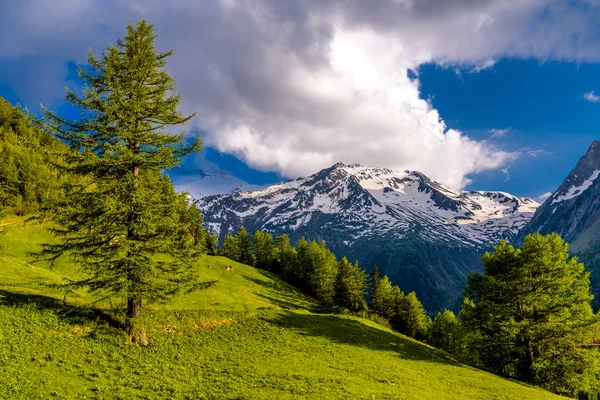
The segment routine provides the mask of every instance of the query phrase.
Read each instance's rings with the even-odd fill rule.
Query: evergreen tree
[[[338,271],[338,264],[335,255],[326,248],[325,242],[318,243],[314,241],[309,244],[308,252],[311,266],[308,269],[310,270],[309,283],[311,292],[319,301],[328,306],[332,304],[334,292],[334,285]]]
[[[387,275],[382,278],[379,277],[379,271],[376,265],[373,268],[373,273],[371,279],[372,290],[371,295],[370,309],[380,316],[388,320],[390,320],[394,312],[395,306],[395,301],[393,287]]]
[[[312,265],[309,254],[309,242],[303,237],[301,237],[298,242],[296,246],[296,262],[293,268],[293,281],[297,282],[300,287],[306,290],[308,285],[308,278],[312,272],[310,269]]]
[[[341,309],[346,309],[352,312],[358,312],[367,310],[367,306],[363,296],[365,296],[367,276],[365,272],[358,267],[358,263],[352,265],[345,256],[338,264],[338,272],[334,286],[334,304]]]
[[[455,353],[459,334],[458,327],[458,322],[453,312],[445,309],[443,313],[438,313],[434,319],[432,324],[430,337],[429,339],[429,343],[436,347],[451,353]]]
[[[184,206],[182,214],[182,225],[187,227],[185,233],[193,247],[201,251],[206,251],[207,239],[208,233],[201,227],[204,221],[201,213],[194,202],[188,207],[187,200],[181,204]]]
[[[200,149],[199,139],[186,143],[184,134],[171,134],[167,127],[187,123],[193,116],[182,116],[177,109],[180,99],[173,80],[166,72],[166,60],[172,53],[155,51],[153,26],[141,21],[134,26],[129,24],[125,38],[109,48],[99,58],[89,52],[87,69],[78,69],[85,86],[82,97],[67,90],[66,100],[81,110],[82,119],[70,121],[45,108],[44,120],[39,123],[48,133],[66,143],[72,151],[64,154],[63,168],[68,172],[82,177],[79,183],[66,185],[64,196],[45,213],[61,226],[53,231],[63,239],[58,244],[46,245],[43,252],[54,259],[62,254],[69,254],[82,265],[86,278],[73,283],[72,286],[85,286],[93,291],[122,296],[127,300],[126,327],[130,340],[141,345],[147,344],[145,329],[140,319],[143,301],[165,298],[195,282],[190,264],[191,248],[179,246],[180,216],[173,204],[179,201],[179,195],[173,190],[156,190],[167,186],[160,172],[178,165],[185,156]]]
[[[590,362],[590,357],[598,357],[597,350],[588,350],[584,347],[591,342],[597,329],[597,324],[590,305],[592,298],[589,287],[589,273],[584,271],[584,266],[568,254],[568,244],[555,234],[543,236],[537,233],[526,237],[522,247],[518,250],[503,240],[494,249],[494,253],[486,253],[483,258],[484,275],[474,274],[469,277],[465,292],[470,302],[465,304],[470,308],[461,313],[461,320],[470,331],[475,332],[475,345],[483,365],[495,372],[536,384],[561,394],[574,395],[581,391],[587,391],[598,380],[588,378],[599,371],[592,371],[597,362]]]
[[[208,255],[215,255],[219,252],[217,250],[218,242],[218,237],[216,233],[212,232],[207,232],[205,238],[205,250]]]
[[[256,267],[266,270],[271,271],[274,269],[275,257],[275,248],[273,238],[271,234],[260,231],[256,231],[252,239],[253,243],[253,247],[254,253],[256,257]]]
[[[415,292],[411,292],[406,296],[400,297],[397,306],[396,311],[392,319],[392,327],[399,332],[406,335],[420,340],[424,340],[427,338],[429,330],[431,324],[431,320],[428,316],[423,306],[417,297]]]
[[[295,266],[297,262],[296,250],[292,247],[289,235],[282,235],[275,238],[275,259],[276,271],[281,273],[286,281],[293,281]]]
[[[252,242],[249,234],[245,227],[242,227],[236,234],[234,237],[237,248],[237,253],[239,256],[239,260],[235,260],[241,263],[252,266],[255,264],[255,257],[252,251]]]
[[[239,248],[236,240],[231,234],[227,233],[224,240],[223,245],[219,252],[220,255],[228,258],[234,261],[239,262],[240,258]]]

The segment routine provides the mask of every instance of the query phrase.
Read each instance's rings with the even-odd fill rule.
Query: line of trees
[[[275,237],[260,230],[251,235],[243,228],[234,235],[227,235],[219,254],[235,260],[280,274],[284,279],[317,298],[323,305],[335,311],[346,311],[387,323],[397,331],[446,351],[468,363],[495,373],[537,385],[559,394],[572,396],[581,393],[597,393],[600,389],[600,359],[596,345],[600,345],[599,317],[592,312],[589,274],[575,257],[570,256],[567,243],[557,235],[529,235],[521,247],[516,249],[504,240],[483,257],[484,273],[471,275],[468,280],[463,307],[458,316],[451,310],[444,310],[431,319],[414,292],[406,295],[374,266],[371,276],[344,257],[339,261],[323,242],[309,242],[302,237],[293,248],[287,235]]]
[[[293,247],[287,234],[275,237],[269,233],[258,230],[252,235],[243,227],[235,235],[227,234],[218,253],[233,260],[279,274],[285,280],[316,298],[326,310],[355,313],[364,316],[370,316],[402,333],[420,340],[427,340],[432,322],[423,306],[413,291],[407,295],[397,286],[393,286],[387,276],[380,277],[377,266],[373,266],[373,274],[369,277],[365,270],[360,268],[356,260],[353,264],[345,257],[338,259],[326,246],[326,242],[308,241],[303,237]]]

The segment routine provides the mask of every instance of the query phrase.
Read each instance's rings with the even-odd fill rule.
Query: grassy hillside
[[[291,398],[472,399],[546,399],[559,398],[541,390],[503,379],[458,363],[441,352],[392,332],[369,321],[351,317],[316,314],[314,302],[270,274],[218,257],[203,256],[197,263],[204,279],[217,282],[207,289],[178,297],[167,305],[152,304],[146,308],[151,344],[144,349],[129,345],[118,329],[121,315],[110,306],[118,306],[118,299],[94,299],[86,292],[65,293],[47,286],[78,274],[75,266],[64,259],[51,270],[45,264],[33,263],[28,253],[36,249],[36,243],[51,239],[42,225],[23,224],[23,218],[5,218],[0,224],[7,233],[0,238],[3,247],[0,253],[0,398],[22,399],[51,398],[180,398],[282,399]]]

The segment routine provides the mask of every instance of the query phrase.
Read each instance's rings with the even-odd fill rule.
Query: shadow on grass
[[[114,316],[104,310],[87,306],[74,306],[52,297],[34,294],[26,294],[0,290],[0,305],[4,305],[20,307],[29,306],[33,305],[39,309],[51,310],[67,322],[71,324],[84,324],[87,322],[103,322],[114,328],[122,328],[121,322]]]
[[[255,294],[285,309],[303,309],[309,311],[317,311],[319,306],[315,302],[315,300],[305,295],[291,285],[282,281],[276,274],[260,270],[260,273],[272,281],[261,280],[244,275],[242,275],[244,278],[258,285],[276,292],[281,298],[277,298],[259,293]]]
[[[388,351],[397,353],[401,359],[416,360],[453,365],[460,365],[457,361],[453,360],[440,351],[433,349],[409,339],[392,333],[369,326],[356,320],[333,315],[298,314],[293,312],[286,312],[269,321],[279,326],[293,330],[302,335],[323,337],[335,343],[352,345],[379,351]]]

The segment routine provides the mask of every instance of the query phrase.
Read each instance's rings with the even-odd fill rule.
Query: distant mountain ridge
[[[448,188],[417,171],[395,171],[390,169],[338,163],[313,175],[270,186],[264,190],[203,197],[198,202],[207,226],[223,238],[226,233],[236,231],[243,226],[250,230],[265,230],[278,234],[289,234],[293,241],[303,236],[310,239],[325,240],[337,254],[359,259],[363,267],[368,268],[375,263],[405,290],[416,290],[431,309],[451,306],[464,285],[467,274],[480,268],[479,256],[501,238],[512,239],[529,220],[539,205],[533,200],[501,192],[483,191],[466,191]]]

